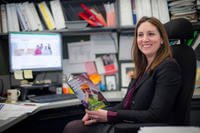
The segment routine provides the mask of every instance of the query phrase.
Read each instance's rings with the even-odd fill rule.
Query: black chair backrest
[[[189,120],[190,106],[192,97],[194,90],[196,71],[196,57],[194,52],[192,48],[186,44],[184,40],[192,38],[193,34],[193,26],[187,19],[181,18],[173,20],[172,20],[168,22],[164,25],[166,29],[169,39],[177,39],[181,40],[181,43],[177,45],[173,45],[171,46],[173,53],[174,58],[176,59],[179,64],[181,68],[182,78],[182,82],[181,89],[178,95],[176,100],[174,113],[172,118],[171,123],[177,125],[187,125],[189,124]]]

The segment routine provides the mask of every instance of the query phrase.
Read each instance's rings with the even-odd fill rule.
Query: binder
[[[51,30],[55,29],[55,23],[52,15],[49,8],[48,7],[45,1],[38,3],[38,7],[41,14],[48,29]]]
[[[131,0],[119,0],[119,14],[120,22],[120,26],[133,26],[133,17],[132,13]]]
[[[66,28],[64,16],[62,7],[61,6],[60,0],[52,0],[51,2],[50,0],[50,5],[52,13],[55,23],[56,29],[62,29]]]
[[[116,21],[115,8],[114,3],[108,3],[104,4],[104,7],[106,11],[106,16],[107,26],[110,27],[115,27],[116,25]]]
[[[31,10],[33,16],[31,17],[35,19],[32,21],[34,21],[36,26],[39,31],[42,31],[44,29],[41,21],[37,11],[34,3],[32,2],[28,4],[28,5]]]
[[[25,13],[22,8],[22,4],[20,3],[19,2],[16,6],[17,10],[17,12],[20,24],[22,32],[23,31],[30,31],[30,30],[27,18],[25,14]]]
[[[159,14],[159,18],[162,23],[165,23],[169,21],[170,20],[168,6],[167,1],[159,0],[157,0],[158,6],[159,11],[158,9]]]
[[[11,8],[11,4],[6,4],[6,8],[7,18],[7,23],[8,31],[12,31],[13,27],[12,22],[12,17]]]
[[[7,17],[6,8],[6,4],[1,4],[0,8],[1,6],[1,17],[2,27],[2,31],[3,33],[7,33],[8,32],[7,23]]]
[[[28,2],[24,2],[22,6],[23,6],[26,16],[28,20],[30,29],[33,31],[39,30],[38,29],[38,27],[36,21],[37,18],[35,17],[32,11],[32,8],[30,7]]]
[[[14,3],[9,3],[11,4],[6,4],[7,19],[8,25],[8,31],[20,31],[19,27],[18,16],[17,18],[16,4]]]
[[[137,20],[141,19],[144,15],[145,16],[151,17],[152,15],[152,6],[151,8],[152,4],[151,6],[151,0],[135,0],[136,8]]]
[[[160,18],[159,12],[158,1],[159,0],[151,0],[152,4],[152,16],[158,19]]]

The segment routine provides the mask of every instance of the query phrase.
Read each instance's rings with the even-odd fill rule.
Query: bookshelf
[[[90,36],[98,33],[101,34],[107,34],[116,33],[117,35],[117,45],[119,45],[119,41],[120,35],[132,35],[134,31],[135,27],[135,25],[125,24],[122,23],[120,19],[120,15],[123,11],[121,8],[120,4],[123,5],[128,5],[120,2],[130,2],[130,5],[132,0],[128,0],[124,1],[120,0],[71,0],[64,1],[66,0],[60,0],[63,11],[64,17],[66,23],[66,27],[64,28],[59,29],[55,28],[52,30],[48,29],[48,28],[45,24],[37,5],[42,2],[45,2],[50,9],[51,9],[50,1],[40,0],[9,0],[7,1],[1,1],[0,4],[4,4],[21,3],[29,2],[29,3],[33,2],[42,24],[43,24],[44,29],[42,30],[33,30],[35,31],[30,30],[30,32],[40,32],[38,33],[47,32],[54,32],[59,33],[62,35],[63,45],[63,49],[68,49],[67,48],[67,44],[72,42],[81,41],[86,41],[90,40]],[[98,9],[102,14],[106,21],[106,12],[103,5],[107,3],[112,3],[114,4],[115,12],[115,17],[116,15],[115,21],[116,21],[114,26],[99,26],[95,27],[88,24],[82,27],[78,28],[69,28],[68,21],[72,24],[83,20],[80,18],[78,13],[79,13],[85,10],[79,5],[84,3],[87,7],[94,8]],[[1,46],[2,51],[4,50],[2,49],[8,50],[8,46],[4,46],[8,44],[8,32],[2,33],[4,32],[0,32],[0,42],[3,42],[3,46]],[[200,23],[199,21],[197,22],[193,22],[194,28],[195,30],[200,31]],[[6,63],[8,65],[4,65],[3,69],[1,70],[5,71],[8,71],[5,73],[9,73],[9,70],[5,68],[5,67],[9,66],[8,61],[4,61],[2,64]],[[66,59],[68,58],[68,52],[65,50],[63,52],[63,58]],[[4,53],[0,56],[4,55],[8,55],[7,54],[3,52]],[[19,32],[23,31],[21,27]],[[116,53],[117,55],[118,57],[118,53]]]

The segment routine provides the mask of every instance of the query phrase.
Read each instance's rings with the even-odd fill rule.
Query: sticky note
[[[14,78],[17,79],[23,79],[23,71],[21,70],[16,70],[18,71],[14,71]]]
[[[33,79],[33,77],[32,70],[24,70],[24,78],[27,79]]]

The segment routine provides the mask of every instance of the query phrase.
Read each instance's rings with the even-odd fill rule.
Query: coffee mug
[[[10,103],[16,103],[18,101],[18,97],[19,97],[21,93],[20,92],[18,89],[8,89],[7,92],[7,102]]]

